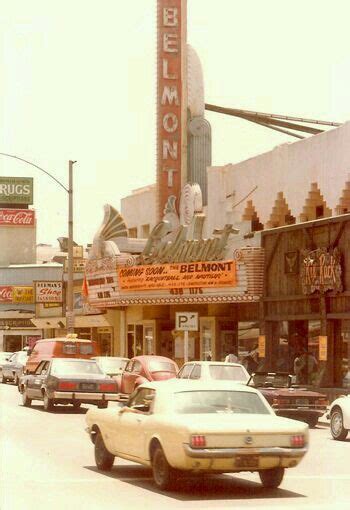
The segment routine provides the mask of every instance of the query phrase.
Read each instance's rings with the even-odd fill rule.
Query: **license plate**
[[[91,383],[81,383],[80,387],[81,387],[82,390],[87,390],[92,391],[90,390],[95,390],[96,386],[95,384]]]
[[[296,399],[296,404],[300,406],[308,406],[309,404],[308,399],[304,398],[299,398],[301,399]]]
[[[245,455],[243,456],[239,456],[235,457],[234,464],[235,468],[257,468],[259,465],[259,457],[256,455]]]

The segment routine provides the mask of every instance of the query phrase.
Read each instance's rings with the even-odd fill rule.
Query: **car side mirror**
[[[31,356],[32,350],[32,349],[28,349],[27,352],[28,357],[30,354]]]

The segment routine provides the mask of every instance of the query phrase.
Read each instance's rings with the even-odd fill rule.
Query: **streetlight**
[[[66,323],[67,333],[73,333],[74,331],[73,293],[74,288],[73,285],[73,165],[76,161],[69,160],[69,184],[68,188],[65,186],[56,178],[51,174],[39,166],[32,162],[18,156],[0,152],[0,155],[21,161],[38,169],[50,177],[62,188],[68,193],[68,274],[67,297]]]

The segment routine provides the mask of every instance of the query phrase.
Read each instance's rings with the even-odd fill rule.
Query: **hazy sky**
[[[67,184],[69,159],[75,160],[75,241],[84,244],[91,241],[102,220],[104,203],[109,203],[119,209],[121,198],[137,188],[155,181],[156,75],[156,0],[2,0],[0,14],[1,34],[0,73],[1,113],[0,152],[12,153],[33,161]],[[337,121],[350,120],[350,47],[349,25],[350,1],[344,0],[188,0],[188,42],[196,49],[203,66],[206,102],[224,106]],[[236,162],[295,139],[240,120],[208,112],[207,117],[213,129],[213,165]],[[56,238],[67,233],[67,194],[45,175],[24,164],[0,157],[0,175],[34,176],[34,205],[37,212],[37,241],[56,244]]]

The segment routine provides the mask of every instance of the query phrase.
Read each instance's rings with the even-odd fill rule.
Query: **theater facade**
[[[233,250],[231,240],[238,232],[229,224],[209,238],[202,237],[203,214],[195,212],[189,224],[180,224],[173,229],[171,214],[166,215],[154,228],[147,239],[132,239],[127,236],[127,229],[120,214],[110,206],[106,206],[104,223],[95,237],[85,271],[85,294],[90,306],[101,309],[114,309],[119,311],[118,325],[120,336],[120,353],[129,357],[141,354],[156,354],[170,357],[181,363],[184,358],[184,333],[175,329],[175,312],[197,312],[199,319],[198,330],[189,333],[189,359],[222,360],[228,352],[244,355],[258,344],[259,301],[263,291],[264,249],[257,247],[245,247]]]

